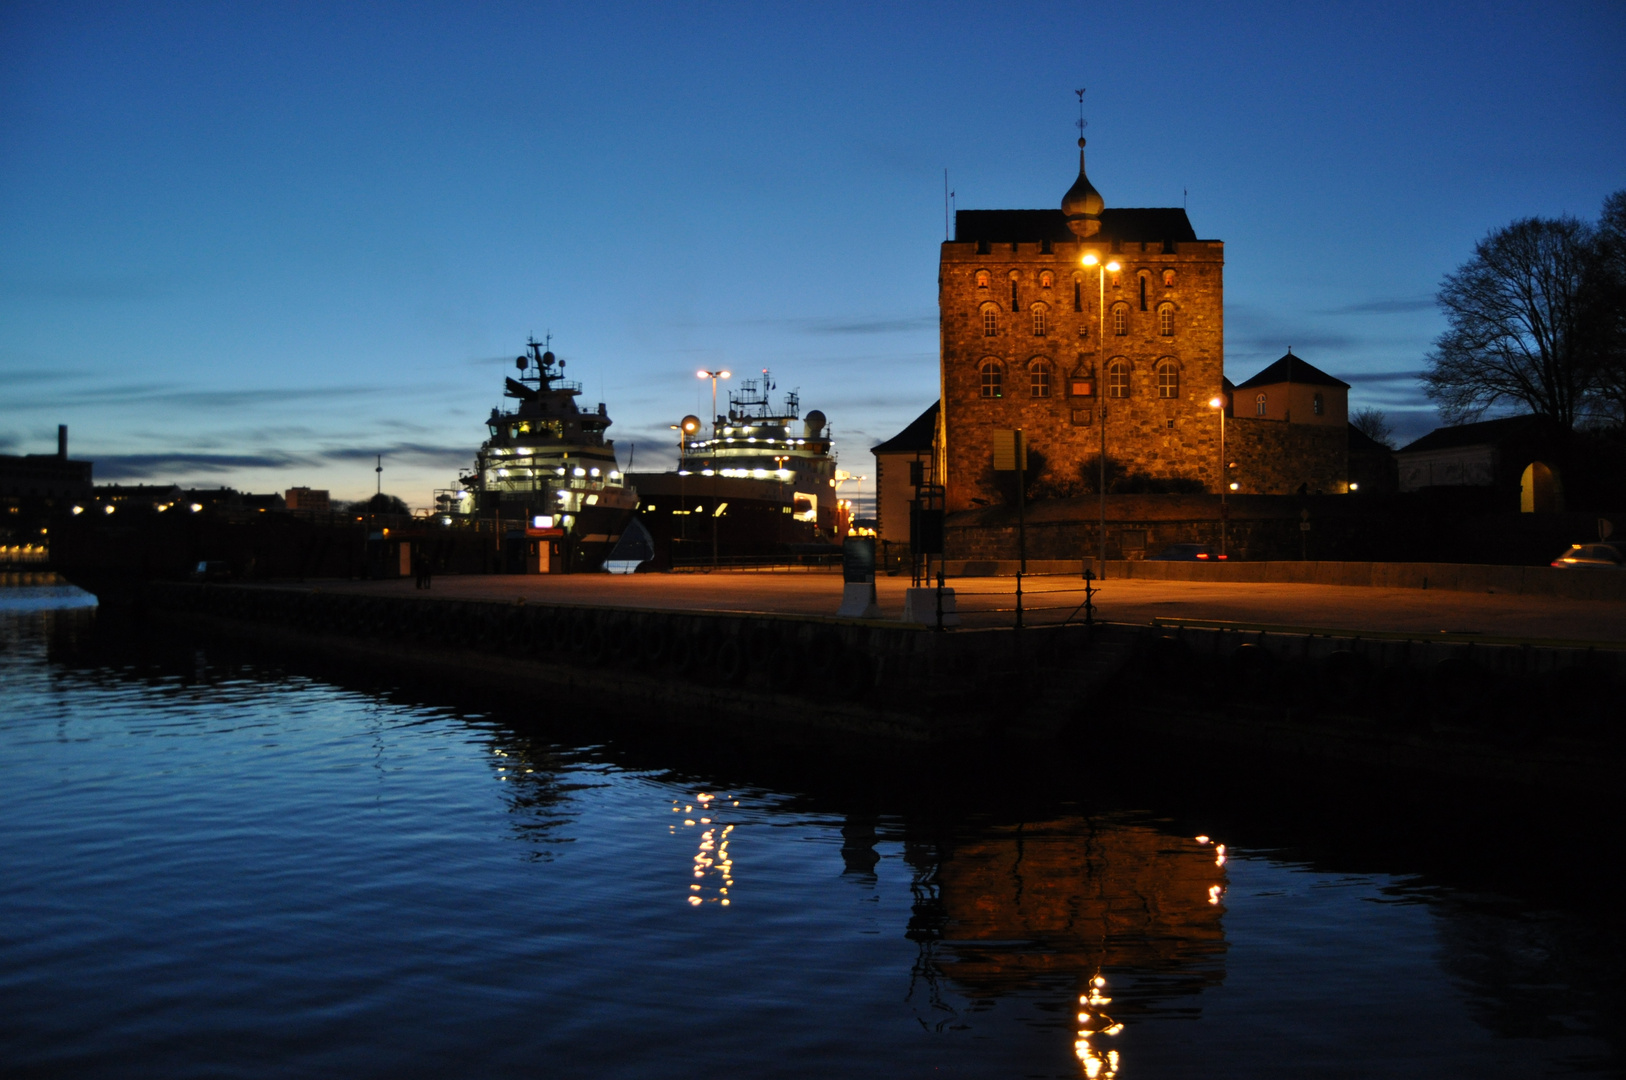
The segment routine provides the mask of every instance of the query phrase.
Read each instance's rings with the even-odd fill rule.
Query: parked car
[[[1218,554],[1208,545],[1189,543],[1171,545],[1155,556],[1149,556],[1147,561],[1218,561],[1227,559],[1226,555]]]
[[[1574,544],[1550,563],[1551,567],[1565,569],[1587,569],[1626,570],[1626,551],[1622,551],[1622,544],[1597,542],[1596,543]]]

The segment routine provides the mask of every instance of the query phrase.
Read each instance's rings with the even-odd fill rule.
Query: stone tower
[[[996,501],[990,439],[995,428],[1022,428],[1029,446],[1044,458],[1043,481],[1058,495],[1081,488],[1084,469],[1097,461],[1104,431],[1108,461],[1153,477],[1191,479],[1216,492],[1219,484],[1219,416],[1209,402],[1223,391],[1223,243],[1198,239],[1183,208],[1109,208],[1086,176],[1081,138],[1079,175],[1056,210],[962,210],[956,214],[954,239],[942,245],[940,264],[940,472],[950,512]]]

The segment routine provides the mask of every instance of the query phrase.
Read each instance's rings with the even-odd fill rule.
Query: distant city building
[[[1168,484],[1195,484],[1214,492],[1225,482],[1246,493],[1339,492],[1347,490],[1347,386],[1289,353],[1250,381],[1227,406],[1227,459],[1237,467],[1221,474],[1219,412],[1210,402],[1231,389],[1224,379],[1223,242],[1198,237],[1183,208],[1108,208],[1085,174],[1081,139],[1079,176],[1057,210],[966,210],[956,213],[954,238],[942,244],[939,273],[942,406],[938,440],[939,473],[950,512],[997,501],[991,443],[996,429],[1022,428],[1028,445],[1045,462],[1039,479],[1055,492],[1078,487],[1102,451],[1121,471]],[[891,529],[882,510],[883,535]]]
[[[69,501],[89,497],[92,485],[93,462],[69,460],[67,452],[67,427],[63,425],[58,428],[58,446],[56,454],[0,455],[0,497],[10,506],[20,505],[23,500]]]
[[[331,510],[330,494],[328,490],[295,487],[286,490],[284,497],[287,509],[293,511],[303,510],[308,511],[327,512]]]

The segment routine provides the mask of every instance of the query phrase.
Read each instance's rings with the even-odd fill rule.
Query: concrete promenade
[[[1097,619],[1146,625],[1156,620],[1203,620],[1274,627],[1421,636],[1479,635],[1489,639],[1607,644],[1626,648],[1626,604],[1607,601],[1417,589],[1276,583],[1167,581],[1114,579],[1101,583],[1096,599]],[[833,617],[841,597],[841,577],[831,572],[722,572],[711,573],[544,576],[436,576],[428,594],[416,592],[412,580],[308,582],[299,587],[371,595],[415,595],[443,599],[491,600],[669,610],[724,611]],[[1010,577],[952,579],[967,627],[1011,626],[1015,583]],[[1030,577],[1023,582],[1027,623],[1060,622],[1082,599],[1078,577]],[[879,605],[885,618],[899,619],[908,578],[881,577],[876,585]]]

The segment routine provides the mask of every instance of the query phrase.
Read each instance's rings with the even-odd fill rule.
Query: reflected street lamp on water
[[[1104,577],[1106,522],[1106,438],[1105,423],[1107,415],[1105,373],[1104,274],[1109,271],[1117,273],[1121,265],[1114,259],[1103,266],[1095,253],[1091,252],[1083,256],[1081,265],[1098,267],[1098,309],[1100,330],[1096,379],[1100,433],[1099,480],[1098,486],[1100,511],[1098,577]]]

